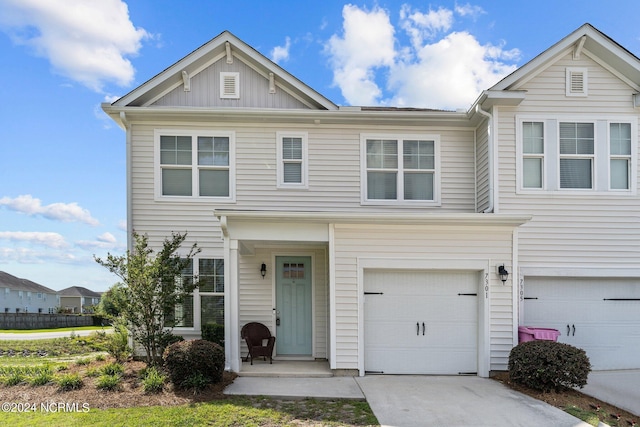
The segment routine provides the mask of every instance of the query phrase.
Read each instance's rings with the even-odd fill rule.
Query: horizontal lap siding
[[[476,136],[477,140],[475,148],[476,164],[476,197],[477,211],[481,212],[489,207],[489,186],[488,147],[488,127],[487,123],[483,123],[478,127]]]
[[[512,252],[512,233],[510,229],[498,228],[439,226],[384,226],[380,225],[360,226],[335,225],[335,274],[336,326],[336,364],[338,369],[356,369],[358,365],[358,303],[357,262],[358,258],[404,259],[445,260],[464,260],[471,259],[510,263]],[[506,369],[506,362],[513,343],[513,331],[512,286],[504,285],[490,270],[490,331],[491,369]]]
[[[498,110],[499,124],[499,153],[500,169],[499,192],[499,212],[504,213],[531,214],[533,220],[522,226],[519,232],[519,266],[572,267],[636,267],[640,254],[640,221],[637,214],[640,209],[640,201],[636,195],[597,194],[571,195],[564,194],[560,191],[535,194],[516,194],[516,152],[515,127],[517,114],[538,115],[543,118],[561,114],[568,114],[579,121],[580,113],[605,119],[619,115],[638,115],[632,106],[631,94],[636,92],[622,81],[584,54],[580,61],[573,61],[569,52],[565,57],[520,88],[527,91],[526,100],[516,108],[502,108]],[[588,67],[588,97],[565,97],[565,71],[566,67]]]

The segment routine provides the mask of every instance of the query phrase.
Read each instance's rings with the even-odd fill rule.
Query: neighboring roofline
[[[0,271],[0,287],[4,288],[8,288],[12,290],[24,291],[33,292],[39,292],[53,294],[57,294],[57,291],[54,290],[30,280],[17,277],[5,272]],[[7,282],[2,282],[2,276],[6,275]]]
[[[146,93],[164,83],[170,78],[181,73],[188,65],[204,57],[216,49],[228,42],[251,59],[267,69],[271,70],[281,79],[285,81],[294,88],[307,96],[324,109],[331,110],[336,110],[338,106],[291,74],[230,32],[225,30],[208,42],[198,48],[119,99],[112,103],[113,106],[127,106]]]

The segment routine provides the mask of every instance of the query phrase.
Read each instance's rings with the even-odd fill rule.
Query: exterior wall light
[[[262,263],[260,270],[261,275],[263,279],[265,278],[267,270],[266,264],[264,263]]]
[[[498,274],[503,284],[507,281],[509,274],[509,273],[506,269],[504,264],[498,266]]]

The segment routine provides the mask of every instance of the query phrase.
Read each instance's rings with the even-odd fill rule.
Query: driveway
[[[472,376],[366,376],[355,378],[378,420],[382,426],[406,427],[425,426],[445,426],[530,427],[550,426],[557,427],[589,427],[589,425],[555,407],[512,390],[493,380]]]
[[[611,403],[620,408],[640,416],[640,370],[618,370],[616,371],[593,371],[589,374],[588,383],[583,389],[579,390],[583,393],[594,397],[605,402]]]

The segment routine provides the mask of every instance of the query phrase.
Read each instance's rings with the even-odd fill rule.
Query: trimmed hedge
[[[553,341],[537,340],[522,343],[513,348],[510,354],[508,363],[510,379],[515,382],[526,386],[530,388],[546,392],[553,390],[559,391],[565,388],[584,387],[587,383],[588,374],[591,370],[591,365],[585,351],[570,345]]]
[[[216,383],[221,381],[224,369],[225,360],[224,349],[219,345],[205,340],[201,340],[182,341],[174,343],[167,347],[164,353],[164,363],[169,375],[169,377],[176,387],[181,388],[189,388],[188,379],[196,375],[201,375],[207,383]]]
[[[217,324],[206,324],[202,326],[202,339],[213,342],[224,348],[224,342],[225,338],[224,333],[224,326]]]

